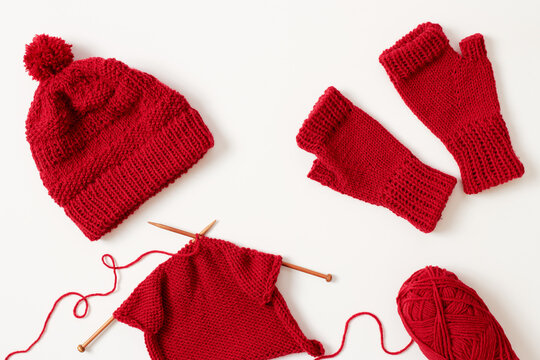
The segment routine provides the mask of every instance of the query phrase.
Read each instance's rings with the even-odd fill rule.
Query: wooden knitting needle
[[[115,320],[114,316],[111,316],[108,320],[95,331],[84,343],[77,346],[77,350],[81,353],[85,351],[87,346],[106,328]]]
[[[325,274],[312,270],[286,262],[282,262],[282,265],[289,268],[309,274],[318,277],[322,278],[329,282],[333,279],[331,274]],[[183,230],[166,225],[149,221],[148,223],[159,228],[173,232],[186,236],[193,238],[196,238],[196,234]]]
[[[108,320],[93,333],[84,343],[77,345],[77,349],[80,353],[84,352],[89,344],[115,320],[114,316],[111,316]],[[206,234],[213,226],[216,222],[216,220],[213,220],[210,224],[205,227],[200,233],[202,235]]]

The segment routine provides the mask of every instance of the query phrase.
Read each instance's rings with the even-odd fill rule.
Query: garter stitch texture
[[[321,97],[304,123],[297,136],[297,142],[299,147],[317,156],[308,177],[339,192],[373,204],[385,207],[407,220],[421,231],[430,232],[435,228],[449,197],[456,183],[456,179],[424,164],[417,158],[373,118],[354,105],[335,88],[330,86]]]
[[[191,107],[182,95],[168,87],[149,74],[131,68],[116,59],[91,58],[74,61],[69,45],[59,38],[39,34],[26,48],[25,63],[30,75],[40,82],[29,111],[26,126],[27,139],[42,180],[50,195],[90,240],[97,240],[115,227],[138,208],[144,202],[183,174],[200,159],[213,144],[213,138],[197,111]]]
[[[304,352],[317,357],[325,352],[320,342],[307,339],[292,316],[282,296],[275,285],[282,261],[281,257],[237,246],[226,241],[199,236],[194,242],[189,244],[168,260],[156,268],[133,292],[130,296],[113,314],[116,319],[143,331],[148,351],[152,360],[206,360],[210,359],[231,360],[267,360],[294,353]]]
[[[415,114],[445,145],[454,157],[460,168],[464,190],[467,194],[473,194],[522,176],[525,168],[514,153],[506,126],[501,114],[492,67],[487,55],[482,34],[475,34],[460,41],[461,55],[452,49],[440,25],[429,23],[420,25],[400,40],[392,47],[384,51],[380,57],[381,62],[404,101]]]

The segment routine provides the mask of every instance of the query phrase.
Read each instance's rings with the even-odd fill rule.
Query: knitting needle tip
[[[208,230],[214,226],[217,221],[215,218],[214,220],[201,231],[200,234],[204,235]]]
[[[325,274],[309,269],[296,265],[283,261],[282,260],[282,265],[286,267],[306,273],[326,280],[328,282],[332,281],[332,275],[330,274]]]

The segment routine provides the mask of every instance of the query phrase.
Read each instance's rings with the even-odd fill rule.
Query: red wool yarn
[[[375,319],[379,327],[381,346],[384,352],[390,355],[398,355],[404,352],[415,342],[426,357],[430,360],[519,360],[512,348],[502,328],[477,293],[458,279],[454,273],[434,266],[429,266],[416,272],[402,285],[397,298],[398,312],[407,331],[412,338],[411,342],[402,349],[395,351],[388,350],[384,343],[384,335],[382,323],[376,315],[368,312],[363,312],[355,314],[349,318],[346,324],[340,348],[333,354],[320,356],[316,360],[335,358],[343,350],[349,325],[352,320],[361,316],[369,316]]]
[[[522,176],[525,168],[514,152],[506,126],[501,114],[492,67],[487,54],[482,34],[476,34],[463,39],[460,43],[461,54],[457,53],[451,46],[440,25],[429,23],[420,25],[400,40],[393,46],[382,53],[380,60],[396,88],[405,102],[421,121],[443,142],[458,164],[460,169],[465,193],[474,194]]]
[[[63,301],[66,298],[74,296],[79,297],[73,308],[73,315],[79,319],[85,318],[88,313],[90,308],[90,304],[89,300],[94,297],[105,297],[113,293],[117,289],[118,281],[118,277],[117,270],[125,269],[130,267],[137,263],[148,255],[153,254],[162,254],[170,256],[174,256],[176,254],[158,250],[151,250],[142,254],[135,260],[123,266],[117,266],[114,257],[109,254],[103,254],[101,261],[106,267],[113,270],[114,280],[112,289],[106,292],[88,294],[84,296],[81,292],[72,291],[65,293],[57,298],[47,316],[40,332],[36,339],[24,350],[17,350],[10,353],[5,357],[5,360],[9,360],[12,356],[29,352],[43,337],[47,328],[49,322],[59,303]],[[79,313],[80,306],[83,306],[83,312]]]
[[[502,328],[475,290],[466,285],[453,273],[441,268],[429,266],[413,274],[403,285],[397,298],[398,311],[404,325],[410,335],[427,358],[431,360],[518,360]]]

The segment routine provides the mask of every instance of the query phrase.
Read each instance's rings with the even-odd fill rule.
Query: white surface
[[[196,231],[216,217],[219,222],[210,235],[262,250],[282,254],[289,262],[336,274],[332,284],[284,268],[277,283],[306,335],[321,340],[329,353],[337,350],[346,318],[357,311],[373,311],[384,321],[388,348],[397,349],[409,340],[396,312],[395,297],[403,281],[420,267],[430,264],[446,267],[478,291],[502,325],[521,359],[540,359],[539,269],[540,233],[538,222],[540,149],[538,117],[540,6],[538,1],[316,1],[296,1],[247,1],[135,2],[93,1],[82,5],[74,1],[36,2],[12,1],[3,5],[0,29],[2,40],[0,98],[1,213],[0,271],[2,290],[0,301],[0,355],[26,346],[35,338],[55,297],[68,290],[89,292],[109,290],[113,274],[99,263],[102,253],[112,253],[122,265],[148,249],[178,250],[187,240],[145,224],[150,219]],[[477,195],[466,196],[459,182],[435,232],[425,235],[387,210],[339,194],[305,177],[315,157],[297,148],[295,135],[323,89],[332,85],[377,119],[426,163],[459,178],[458,167],[442,144],[416,119],[397,94],[378,60],[379,54],[416,25],[427,20],[440,23],[454,46],[465,36],[482,31],[494,67],[502,109],[515,149],[527,169],[523,178]],[[215,137],[215,146],[195,168],[146,204],[103,240],[91,244],[53,201],[42,184],[25,139],[25,118],[37,84],[23,70],[24,45],[37,33],[57,34],[72,44],[76,59],[92,56],[113,57],[149,73],[183,93],[204,118]],[[94,331],[164,257],[155,256],[120,274],[120,289],[108,298],[93,298],[89,317],[76,321],[70,313],[75,299],[64,301],[57,310],[43,339],[29,355],[14,359],[149,359],[141,332],[117,322],[81,356],[74,348]],[[371,319],[358,319],[352,325],[343,359],[390,359],[380,348],[376,324]],[[400,359],[424,359],[416,345]],[[287,359],[309,359],[303,353]]]

